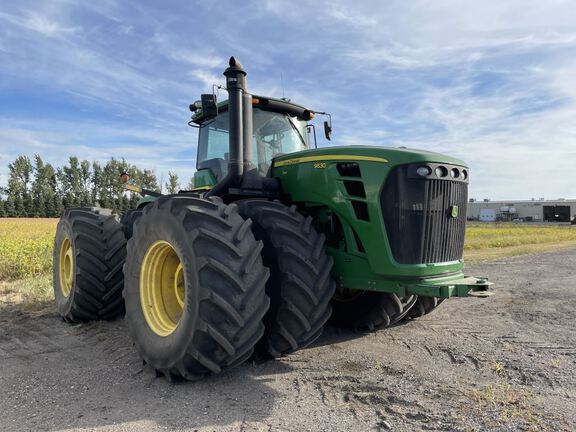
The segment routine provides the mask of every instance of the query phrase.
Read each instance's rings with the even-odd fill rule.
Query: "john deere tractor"
[[[71,323],[125,316],[129,330],[144,361],[169,380],[193,380],[234,367],[251,357],[279,357],[309,345],[319,337],[326,322],[355,329],[373,330],[401,323],[432,312],[445,298],[490,295],[488,280],[464,275],[463,253],[469,171],[465,163],[452,157],[420,150],[366,146],[344,146],[316,148],[316,132],[309,120],[320,113],[286,100],[251,95],[247,89],[246,72],[238,60],[231,58],[225,73],[228,100],[218,103],[214,94],[202,95],[201,100],[191,105],[191,125],[199,128],[197,167],[194,177],[196,189],[172,195],[161,195],[132,184],[127,175],[121,176],[126,188],[144,195],[137,209],[125,213],[121,218],[104,209],[72,209],[65,212],[58,226],[54,251],[54,287],[59,313]],[[331,138],[331,121],[323,123],[327,140]]]

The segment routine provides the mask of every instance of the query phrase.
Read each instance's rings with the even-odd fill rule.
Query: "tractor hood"
[[[341,146],[308,150],[280,156],[274,159],[271,175],[280,182],[282,193],[303,208],[314,209],[326,209],[339,223],[331,222],[326,226],[339,228],[342,234],[334,235],[330,228],[326,232],[332,256],[340,269],[349,269],[341,273],[343,286],[351,288],[372,289],[361,284],[362,275],[373,274],[369,278],[372,282],[396,276],[418,278],[459,273],[464,265],[458,253],[439,260],[421,262],[420,257],[408,259],[398,253],[396,260],[391,249],[414,238],[415,249],[423,244],[417,235],[406,231],[408,216],[414,220],[427,208],[425,202],[428,196],[435,197],[446,195],[446,199],[436,200],[431,205],[442,207],[442,212],[435,211],[434,215],[452,213],[441,221],[460,226],[465,223],[465,209],[467,198],[468,168],[463,161],[442,154],[413,149],[366,146]],[[442,167],[448,172],[455,168],[462,172],[466,172],[465,177],[453,178],[445,174],[442,179],[437,176],[435,169]],[[411,170],[425,165],[431,172],[426,176],[412,177]],[[330,243],[333,236],[345,242],[345,249],[337,242]],[[385,216],[388,217],[389,233],[385,224]],[[396,241],[395,233],[401,233],[401,239]],[[430,188],[434,188],[432,195],[426,193]],[[415,222],[415,226],[423,226]]]
[[[462,160],[438,153],[430,152],[425,150],[372,146],[357,146],[348,146],[326,147],[293,153],[276,157],[272,166],[276,168],[308,162],[341,161],[361,161],[386,163],[390,167],[402,164],[420,162],[443,163],[466,167],[466,163]]]

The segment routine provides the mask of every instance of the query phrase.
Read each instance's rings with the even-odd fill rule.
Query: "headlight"
[[[431,174],[432,173],[432,169],[430,167],[426,166],[420,166],[416,171],[417,174],[422,177],[425,177]]]
[[[435,170],[435,172],[436,176],[441,177],[445,177],[448,175],[448,171],[446,167],[442,166],[438,166]]]
[[[454,178],[458,178],[460,174],[459,170],[456,168],[452,168],[450,172],[451,177]]]
[[[468,175],[468,174],[466,170],[462,170],[462,177],[465,181],[467,179]]]

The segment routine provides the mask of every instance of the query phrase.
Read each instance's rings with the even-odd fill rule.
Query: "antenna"
[[[285,99],[284,85],[283,74],[281,71],[281,78],[282,94],[282,99]]]

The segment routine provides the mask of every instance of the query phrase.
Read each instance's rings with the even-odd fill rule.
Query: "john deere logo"
[[[452,205],[450,209],[450,211],[451,217],[456,218],[457,218],[459,213],[459,209],[457,205]]]

